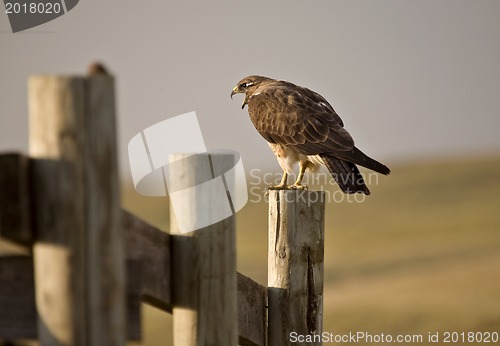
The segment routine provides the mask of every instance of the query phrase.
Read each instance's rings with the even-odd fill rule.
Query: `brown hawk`
[[[232,90],[231,97],[238,93],[244,93],[245,97],[242,105],[242,109],[247,105],[250,118],[258,132],[265,138],[276,156],[279,163],[284,172],[280,185],[270,187],[270,189],[306,189],[301,183],[306,169],[316,171],[322,165],[326,166],[343,192],[348,193],[360,192],[369,195],[370,191],[356,165],[365,167],[385,175],[391,173],[389,168],[364,154],[356,147],[352,138],[344,126],[343,121],[324,97],[313,91],[288,82],[273,79],[261,76],[248,76],[240,81]],[[299,174],[294,184],[288,187],[287,179],[297,162],[299,163]]]

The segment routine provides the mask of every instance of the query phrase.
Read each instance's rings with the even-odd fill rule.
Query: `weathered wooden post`
[[[34,223],[37,237],[33,250],[36,291],[36,301],[39,319],[38,335],[42,345],[125,345],[125,299],[124,242],[120,226],[119,187],[117,166],[114,85],[113,78],[101,75],[88,78],[77,77],[36,76],[29,79],[30,155],[37,158],[57,159],[62,161],[36,160],[32,168],[34,179]]]
[[[237,308],[235,230],[234,215],[216,223],[194,231],[181,234],[182,229],[181,224],[190,229],[228,206],[228,196],[208,183],[212,180],[207,180],[207,170],[212,169],[210,179],[215,178],[212,163],[216,161],[232,167],[235,159],[233,155],[221,154],[201,154],[196,156],[182,155],[172,155],[169,173],[169,191],[172,203],[176,203],[177,213],[171,208],[171,234],[177,234],[173,237],[172,258],[173,285],[172,283],[174,346],[202,346],[206,345],[233,346],[238,344],[238,323]],[[191,191],[173,199],[172,192],[179,192],[183,188]],[[179,221],[179,217],[185,218]]]
[[[292,336],[314,337],[319,338],[315,341],[299,343],[310,345],[321,345],[323,305],[323,272],[324,250],[324,192],[318,191],[303,191],[283,190],[281,191],[270,191],[269,196],[268,290],[268,345],[291,345]]]

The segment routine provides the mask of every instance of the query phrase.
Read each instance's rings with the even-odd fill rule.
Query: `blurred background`
[[[388,165],[393,173],[370,183],[372,195],[358,203],[341,200],[329,200],[326,210],[324,330],[336,333],[365,332],[392,334],[424,334],[439,331],[500,331],[500,57],[500,2],[496,1],[316,1],[237,2],[233,1],[168,3],[163,1],[134,2],[86,0],[55,21],[12,35],[6,13],[0,12],[0,151],[28,151],[27,78],[34,74],[84,74],[90,61],[102,61],[116,78],[123,207],[168,232],[168,201],[164,198],[139,197],[132,186],[127,155],[127,142],[137,133],[161,120],[195,110],[208,148],[228,148],[240,152],[256,196],[237,216],[238,270],[264,285],[267,280],[267,205],[263,197],[265,187],[258,184],[257,174],[280,172],[274,156],[250,122],[246,110],[241,110],[241,97],[229,98],[231,89],[241,78],[254,73],[287,80],[319,92],[334,106],[361,150]],[[170,345],[171,317],[144,305],[144,340],[133,345]],[[309,189],[326,189],[332,196],[339,188],[312,184]],[[17,251],[8,244],[0,244],[0,252]]]

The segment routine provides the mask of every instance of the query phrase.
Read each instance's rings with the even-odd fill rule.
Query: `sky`
[[[240,151],[246,170],[254,168],[278,170],[278,165],[267,145],[253,127],[246,110],[241,110],[242,95],[229,98],[232,87],[246,75],[257,74],[290,81],[320,93],[328,100],[340,115],[359,148],[371,156],[390,165],[402,161],[481,155],[485,153],[500,153],[500,0],[471,1],[453,0],[427,1],[369,0],[339,1],[195,1],[172,2],[162,1],[84,0],[68,13],[46,24],[18,33],[11,33],[6,13],[0,13],[0,151],[28,151],[27,78],[34,74],[84,74],[91,61],[102,61],[116,77],[120,163],[124,177],[128,177],[127,143],[140,131],[165,119],[196,110],[207,148],[225,148]]]

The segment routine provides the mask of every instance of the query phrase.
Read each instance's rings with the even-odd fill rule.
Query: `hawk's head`
[[[248,101],[248,99],[257,89],[263,83],[270,81],[273,81],[273,79],[266,77],[254,75],[246,77],[239,82],[232,90],[231,95],[231,99],[234,94],[245,93],[245,98],[242,104],[242,110]]]

